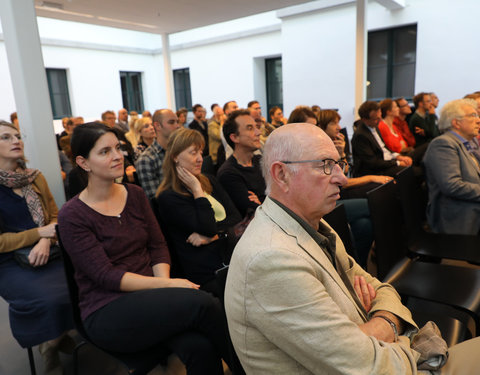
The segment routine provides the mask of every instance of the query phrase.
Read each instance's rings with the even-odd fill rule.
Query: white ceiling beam
[[[389,10],[396,10],[405,8],[405,0],[375,0],[375,1]]]

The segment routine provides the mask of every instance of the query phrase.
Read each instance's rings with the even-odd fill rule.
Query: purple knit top
[[[125,184],[128,194],[125,207],[119,216],[105,216],[91,208],[83,202],[76,196],[66,203],[59,212],[58,223],[63,244],[70,257],[75,268],[75,277],[79,290],[79,294],[81,315],[83,320],[95,311],[123,295],[120,289],[120,281],[126,271],[146,276],[153,276],[152,266],[161,263],[170,263],[170,257],[165,240],[143,190],[135,185]]]

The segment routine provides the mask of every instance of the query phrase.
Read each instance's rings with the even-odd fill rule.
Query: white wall
[[[323,108],[338,108],[342,117],[342,126],[349,126],[353,121],[355,78],[354,66],[355,62],[355,8],[351,6],[337,8],[306,14],[284,18],[282,28],[283,83],[284,97],[284,112],[286,116],[298,105],[318,105]]]
[[[210,105],[218,102],[221,106],[229,100],[236,100],[239,106],[246,108],[248,102],[254,99],[260,100],[262,108],[266,108],[265,97],[256,97],[260,90],[255,90],[255,76],[265,86],[265,77],[258,73],[254,74],[256,60],[275,55],[280,55],[280,32],[273,32],[252,37],[238,39],[234,41],[220,42],[208,45],[172,52],[172,69],[189,67],[192,93],[192,104],[200,103],[206,107],[210,114]]]
[[[119,71],[135,71],[142,72],[144,99],[145,108],[152,110],[162,106],[165,101],[165,96],[163,72],[163,61],[159,56],[103,51],[48,46],[43,48],[44,63],[46,68],[60,68],[67,69],[67,73],[72,111],[72,116],[82,116],[86,119],[99,119],[102,112],[108,109],[116,111],[123,106],[122,101]]]
[[[16,106],[13,91],[8,64],[5,46],[4,42],[0,42],[0,105],[0,120],[10,121],[10,114],[15,111]]]

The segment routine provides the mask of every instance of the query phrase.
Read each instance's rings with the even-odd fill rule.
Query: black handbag
[[[26,268],[38,268],[32,266],[28,258],[29,255],[34,246],[34,245],[19,249],[14,251],[14,259],[21,267]],[[60,247],[56,244],[50,246],[50,252],[48,260],[46,264],[52,260],[56,259],[60,257]]]

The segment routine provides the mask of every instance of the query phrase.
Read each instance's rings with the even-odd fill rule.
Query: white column
[[[170,47],[169,42],[169,35],[163,32],[162,37],[162,51],[164,66],[164,72],[166,89],[167,107],[174,111],[176,110],[175,95],[174,91],[173,74],[171,67]]]
[[[0,0],[0,14],[13,89],[21,132],[26,136],[25,143],[25,153],[28,160],[28,166],[39,169],[45,176],[59,208],[66,201],[60,171],[60,166],[53,124],[53,120],[48,88],[33,0]]]
[[[367,20],[367,16],[366,12],[367,6],[367,0],[356,0],[356,48],[355,71],[355,117],[359,116],[357,113],[358,107],[366,100],[366,78],[367,56],[367,30],[366,26]]]

